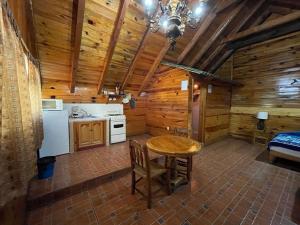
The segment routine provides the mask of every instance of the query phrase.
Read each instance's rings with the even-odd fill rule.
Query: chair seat
[[[167,169],[161,165],[157,163],[150,161],[150,174],[151,178],[159,176],[167,172]],[[140,166],[136,165],[134,169],[134,173],[135,172],[139,175],[143,177],[145,177],[147,176],[147,172],[146,172],[145,168],[144,168]]]

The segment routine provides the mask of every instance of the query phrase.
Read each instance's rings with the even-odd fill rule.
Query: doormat
[[[272,164],[272,165],[287,169],[292,170],[298,172],[300,172],[300,163],[298,162],[293,161],[285,159],[280,158],[276,158],[272,163],[269,162],[269,151],[265,150],[267,151],[263,151],[260,155],[257,156],[255,160],[260,161],[262,162]]]

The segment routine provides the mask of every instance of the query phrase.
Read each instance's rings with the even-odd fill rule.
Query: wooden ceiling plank
[[[224,44],[219,45],[215,50],[201,65],[202,68],[206,70],[208,69],[207,67],[213,62],[219,61],[218,62],[218,65],[215,65],[215,62],[214,64],[214,68],[219,66],[223,64],[222,61],[224,62],[223,59],[225,59],[225,60],[231,56],[229,55],[228,57],[228,53],[229,54],[233,53],[233,51],[228,50],[229,52],[226,51],[226,54],[222,54],[221,59],[222,60],[216,60],[216,56],[217,58],[220,54],[222,52],[226,50],[226,44],[222,43]],[[255,4],[251,11],[242,18],[237,26],[236,25],[232,31],[230,32],[235,33],[236,33],[240,31],[241,29],[252,17],[263,5],[267,0],[261,0],[256,4]]]
[[[72,37],[72,56],[71,69],[70,90],[71,93],[74,93],[75,91],[76,76],[78,67],[78,63],[80,51],[81,42],[83,25],[85,6],[85,0],[74,0],[73,5],[73,10],[72,31],[71,30]]]
[[[128,7],[129,7],[130,0],[121,0],[119,4],[118,14],[117,14],[114,25],[114,29],[112,33],[108,49],[106,54],[103,71],[101,75],[99,80],[97,89],[98,93],[100,93],[102,89],[106,77],[109,70],[110,63],[112,59],[113,54],[117,43],[118,38],[120,34],[121,30],[125,17],[126,12]]]
[[[204,55],[207,51],[212,45],[219,37],[232,21],[240,11],[244,5],[242,2],[241,4],[237,6],[234,10],[234,12],[230,14],[230,15],[225,21],[225,22],[220,25],[214,33],[203,46],[197,54],[196,54],[188,65],[190,66],[194,66]]]
[[[138,95],[140,95],[146,86],[148,82],[153,75],[156,71],[162,60],[166,54],[170,46],[170,44],[167,40],[167,42],[159,53],[152,65],[149,71],[144,79],[142,84],[139,90]]]
[[[236,34],[229,35],[229,37],[224,40],[225,44],[227,42],[231,42],[246,38],[252,35],[268,30],[290,23],[300,20],[300,12],[296,12],[287,15],[280,18],[268,21],[261,25],[256,26],[248,29],[244,31],[240,32]]]
[[[146,30],[147,31],[145,31],[139,46],[133,60],[132,61],[122,83],[121,87],[122,91],[126,86],[126,85],[134,70],[139,59],[142,54],[145,47],[147,37],[150,32],[150,28],[148,25]]]
[[[214,19],[215,19],[216,15],[213,11],[211,14],[210,12],[201,24],[195,35],[194,35],[192,39],[187,45],[179,56],[177,60],[177,63],[180,64],[195,45],[200,37],[201,36],[205,33],[207,29],[211,24]]]

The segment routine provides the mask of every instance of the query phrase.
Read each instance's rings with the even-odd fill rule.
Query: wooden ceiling
[[[99,92],[104,87],[113,88],[117,82],[126,90],[141,92],[146,89],[153,74],[169,69],[159,63],[164,60],[195,67],[213,72],[235,51],[236,36],[251,29],[255,29],[262,24],[270,23],[276,27],[286,23],[299,22],[300,1],[288,0],[208,0],[209,6],[196,29],[187,28],[183,36],[178,39],[175,51],[168,50],[169,43],[161,32],[153,33],[148,29],[143,7],[139,0],[32,0],[36,35],[36,43],[40,58],[43,83],[55,83],[59,85],[64,84],[69,86],[70,92],[74,92],[80,87],[91,87]],[[288,32],[299,28],[294,26],[282,32]],[[286,21],[281,21],[286,16],[293,17]],[[190,1],[191,8],[196,0]],[[272,27],[260,28],[266,30]],[[248,36],[242,38],[244,42]]]

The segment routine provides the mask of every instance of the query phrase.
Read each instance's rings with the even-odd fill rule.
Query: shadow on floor
[[[278,158],[276,158],[272,164],[276,166],[283,168],[292,170],[298,172],[300,172],[300,164],[297,162],[292,161],[284,159]],[[257,156],[255,160],[260,161],[262,162],[271,164],[269,161],[269,153],[267,150],[261,153],[261,154]]]

